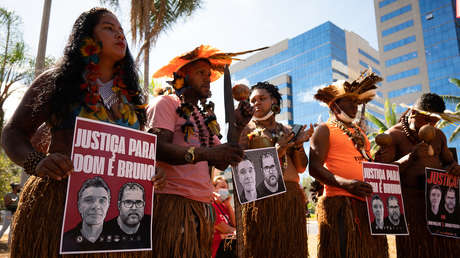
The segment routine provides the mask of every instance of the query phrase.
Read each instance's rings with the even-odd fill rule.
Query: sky
[[[377,39],[374,6],[373,0],[204,0],[201,8],[195,11],[192,16],[181,19],[169,30],[160,35],[156,44],[150,52],[150,74],[169,62],[173,57],[191,50],[201,44],[208,44],[228,52],[235,52],[273,45],[285,39],[292,38],[329,20],[343,29],[355,32],[368,41],[372,47],[377,48]],[[60,58],[74,22],[81,13],[101,4],[98,0],[53,0],[48,35],[47,54],[56,58]],[[13,11],[22,18],[21,30],[30,55],[35,56],[37,52],[43,6],[44,1],[38,0],[2,0],[0,7]],[[137,54],[137,47],[130,41],[129,10],[129,0],[120,0],[122,7],[114,11],[126,31],[129,44],[134,56]],[[212,85],[213,99],[216,104],[217,115],[223,110],[222,91],[223,81],[219,80]],[[223,117],[218,115],[220,123]],[[12,106],[6,113],[11,113]]]

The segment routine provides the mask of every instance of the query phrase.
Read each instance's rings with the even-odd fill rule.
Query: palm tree
[[[366,118],[378,128],[373,132],[371,132],[367,135],[370,141],[371,145],[371,152],[372,156],[374,155],[377,150],[378,146],[375,142],[375,137],[379,134],[383,133],[391,127],[395,125],[397,122],[397,118],[395,110],[396,109],[396,105],[395,103],[391,104],[390,103],[389,99],[385,99],[384,107],[385,121],[381,121],[380,119],[368,112],[365,113]]]
[[[141,55],[144,55],[144,87],[146,91],[148,91],[149,83],[149,51],[152,45],[155,45],[158,38],[161,33],[169,29],[171,29],[175,22],[180,18],[189,16],[201,6],[201,0],[132,0],[131,5],[130,20],[132,37],[134,42],[138,42],[142,43],[138,54],[136,58],[136,63],[138,63]],[[115,7],[119,7],[119,0],[100,0],[101,3],[111,5]]]
[[[453,125],[456,126],[456,127],[453,132],[450,136],[449,138],[449,142],[453,142],[456,138],[458,138],[460,130],[460,125],[457,123],[453,123],[446,120],[443,120],[438,123],[437,127],[439,128],[443,128],[449,125]],[[454,114],[458,116],[460,116],[460,96],[450,95],[441,95],[441,96],[445,102],[450,103],[455,105],[455,110]],[[460,88],[460,80],[455,78],[450,78],[449,81],[453,85],[459,88]]]

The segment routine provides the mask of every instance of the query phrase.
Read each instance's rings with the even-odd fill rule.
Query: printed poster
[[[399,171],[399,167],[396,165],[371,162],[363,162],[363,180],[371,185],[373,190],[371,196],[366,197],[367,207],[370,227],[372,235],[408,235],[407,225],[405,217],[404,206],[401,190]]]
[[[425,168],[426,178],[426,185],[425,189],[426,197],[426,209],[427,227],[431,234],[441,236],[459,238],[460,234],[459,185],[459,178],[460,177],[448,174],[445,170],[441,170],[430,168]]]
[[[67,194],[61,238],[60,253],[65,254],[152,250],[151,238],[153,189],[151,178],[155,175],[156,145],[156,136],[129,128],[102,122],[77,117],[74,134],[71,158],[74,166],[74,171],[68,179]]]
[[[258,200],[280,194],[286,192],[286,187],[284,181],[279,158],[275,147],[271,147],[267,148],[245,150],[245,158],[236,167],[232,167],[233,177],[235,180],[236,191],[240,202],[242,204]]]

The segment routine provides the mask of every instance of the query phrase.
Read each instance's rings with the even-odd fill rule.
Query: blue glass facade
[[[358,47],[358,52],[369,59],[373,61],[374,63],[379,64],[380,64],[379,60],[378,60],[370,55],[370,54],[367,53],[363,50],[359,48]]]
[[[416,39],[415,34],[414,36],[410,36],[394,42],[384,45],[383,50],[384,48],[384,52],[392,50],[403,46],[414,42],[416,41]]]
[[[422,86],[421,84],[417,84],[417,85],[407,87],[396,90],[395,90],[388,92],[388,97],[390,98],[394,98],[403,95],[411,93],[418,92],[422,91]]]
[[[381,72],[377,69],[375,67],[371,66],[365,62],[361,60],[359,60],[359,62],[361,65],[362,66],[365,68],[367,68],[371,67],[374,72],[379,75],[381,75]]]
[[[409,77],[414,76],[418,74],[419,74],[419,68],[413,68],[415,69],[411,69],[387,76],[386,79],[387,82],[391,82]]]
[[[400,63],[405,62],[412,59],[417,58],[418,54],[417,55],[417,51],[415,51],[404,55],[402,55],[398,57],[390,59],[386,61],[385,62],[386,67],[389,67]]]
[[[316,123],[319,120],[326,121],[329,115],[328,108],[321,105],[312,97],[320,87],[332,83],[332,73],[338,73],[342,75],[346,75],[339,71],[332,68],[332,61],[335,60],[347,66],[347,57],[345,39],[345,32],[331,22],[327,22],[293,38],[288,40],[288,48],[274,55],[270,56],[243,69],[232,73],[232,80],[237,80],[246,79],[252,85],[260,81],[265,81],[273,79],[281,75],[288,75],[290,78],[290,85],[279,85],[280,89],[287,87],[291,88],[292,96],[283,96],[283,98],[291,100],[292,108],[282,107],[282,113],[285,111],[291,111],[293,115],[293,119],[288,121],[289,124],[297,123],[302,124]]]
[[[426,59],[427,63],[429,84],[431,92],[443,95],[451,95],[460,96],[460,89],[449,83],[448,78],[460,78],[460,57],[459,53],[460,43],[460,26],[455,24],[460,24],[460,19],[455,18],[455,0],[419,0],[420,13],[423,32]],[[454,127],[448,126],[444,131],[448,137],[453,131]],[[460,148],[460,141],[458,140],[453,144],[448,144],[457,147],[457,152]],[[448,104],[448,109],[455,110],[455,106]]]
[[[384,22],[394,18],[408,12],[412,10],[412,6],[410,4],[401,8],[386,14],[380,17],[381,22]]]
[[[379,2],[379,8],[381,8],[390,4],[397,1],[398,0],[383,0]]]
[[[384,37],[392,34],[403,30],[407,28],[411,27],[414,25],[413,20],[408,20],[410,21],[405,22],[389,28],[385,30],[382,31],[382,37]]]

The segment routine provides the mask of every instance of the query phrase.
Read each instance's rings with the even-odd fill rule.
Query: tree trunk
[[[144,26],[145,24],[144,33],[144,39],[147,43],[145,48],[144,49],[144,89],[146,93],[147,95],[149,91],[149,57],[150,43],[150,39],[148,36],[150,32],[150,21],[149,23],[150,15],[150,11],[149,13],[150,8],[148,8],[144,15]],[[144,6],[145,9],[148,6]]]
[[[149,90],[149,56],[150,42],[148,42],[145,49],[144,50],[144,89],[147,94],[148,94]]]
[[[45,66],[45,58],[46,52],[47,38],[49,25],[50,13],[51,4],[51,0],[44,0],[41,28],[40,35],[38,50],[36,59],[35,68],[35,76],[38,76],[43,70]]]

